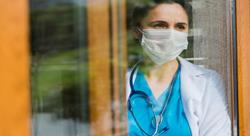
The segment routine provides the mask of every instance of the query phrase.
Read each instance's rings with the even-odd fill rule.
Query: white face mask
[[[187,49],[188,42],[187,39],[188,34],[185,32],[181,32],[171,29],[145,29],[142,31],[143,37],[142,35],[141,46],[142,46],[144,51],[155,64],[161,65],[172,60],[173,60],[179,56],[183,50]]]

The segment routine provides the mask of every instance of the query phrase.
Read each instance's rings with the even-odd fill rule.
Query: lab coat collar
[[[192,100],[197,101],[201,101],[204,90],[201,90],[205,88],[206,78],[205,79],[203,75],[207,75],[205,74],[210,72],[206,69],[193,64],[184,59],[180,57],[178,57],[178,59],[181,65],[181,87],[183,99],[186,102]]]
[[[183,58],[182,57],[178,57],[179,63],[180,61],[182,71],[185,71],[183,72],[192,76],[197,76],[207,73],[207,71],[200,67],[189,62]]]

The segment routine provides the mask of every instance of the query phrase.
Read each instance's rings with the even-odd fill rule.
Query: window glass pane
[[[232,20],[231,1],[218,0],[213,2],[206,0],[201,1],[195,0],[186,0],[186,4],[182,5],[175,2],[155,3],[151,0],[104,0],[100,1],[92,0],[44,0],[30,0],[31,45],[32,61],[31,65],[32,101],[32,136],[50,136],[111,135],[127,135],[133,133],[140,135],[147,133],[172,133],[164,123],[169,122],[175,126],[180,126],[177,121],[169,121],[168,119],[176,119],[177,115],[182,115],[179,120],[183,120],[186,133],[200,133],[192,128],[198,127],[203,133],[205,125],[217,126],[208,122],[216,121],[210,118],[225,119],[225,130],[231,129],[229,117],[233,116],[231,95],[233,90],[232,60],[231,25]],[[146,103],[153,98],[163,106],[158,107]],[[131,95],[133,86],[142,93],[135,95]],[[153,116],[159,113],[163,115],[162,123],[157,124],[160,116]],[[136,77],[129,79],[134,68]],[[139,69],[135,70],[134,65],[140,61]],[[214,129],[206,133],[216,133]],[[200,126],[191,126],[199,122]],[[212,98],[219,103],[214,104]],[[179,103],[173,103],[176,98]],[[227,112],[226,102],[229,107]],[[178,61],[174,61],[178,55]],[[223,89],[223,83],[225,87],[225,93]],[[223,99],[223,94],[227,99]],[[217,108],[217,104],[222,107]],[[130,109],[134,109],[135,113]],[[212,115],[208,117],[204,115]]]
[[[86,43],[85,12],[85,7],[83,1],[47,0],[48,1],[30,0],[30,5],[31,42],[32,62],[32,67],[31,72],[32,78],[32,135],[37,136],[76,136],[82,134],[88,135],[88,97],[87,86],[88,88],[87,79]]]

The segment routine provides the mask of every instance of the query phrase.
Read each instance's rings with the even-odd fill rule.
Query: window
[[[127,135],[127,113],[126,74],[129,69],[140,59],[142,50],[139,42],[134,39],[131,26],[130,25],[132,12],[135,5],[146,3],[148,1],[122,0],[104,0],[100,1],[94,0],[48,0],[44,1],[38,0],[30,0],[31,47],[32,61],[31,67],[32,103],[32,136],[53,136],[57,135],[64,136],[95,135]],[[225,84],[231,119],[235,113],[233,111],[233,93],[234,77],[232,71],[234,71],[233,66],[232,21],[231,1],[218,0],[214,1],[204,0],[206,1],[189,0],[192,6],[192,26],[190,29],[188,39],[189,42],[188,49],[181,54],[182,57],[194,64],[217,71],[222,77]]]

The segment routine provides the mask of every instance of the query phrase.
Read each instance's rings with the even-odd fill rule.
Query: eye
[[[159,24],[152,26],[156,29],[167,29],[169,27],[167,26],[162,24]]]
[[[169,27],[170,26],[166,23],[161,21],[156,21],[158,22],[153,22],[149,24],[149,26],[155,29],[168,29]]]
[[[177,23],[175,27],[175,29],[179,31],[183,31],[187,30],[187,24],[185,23]]]

